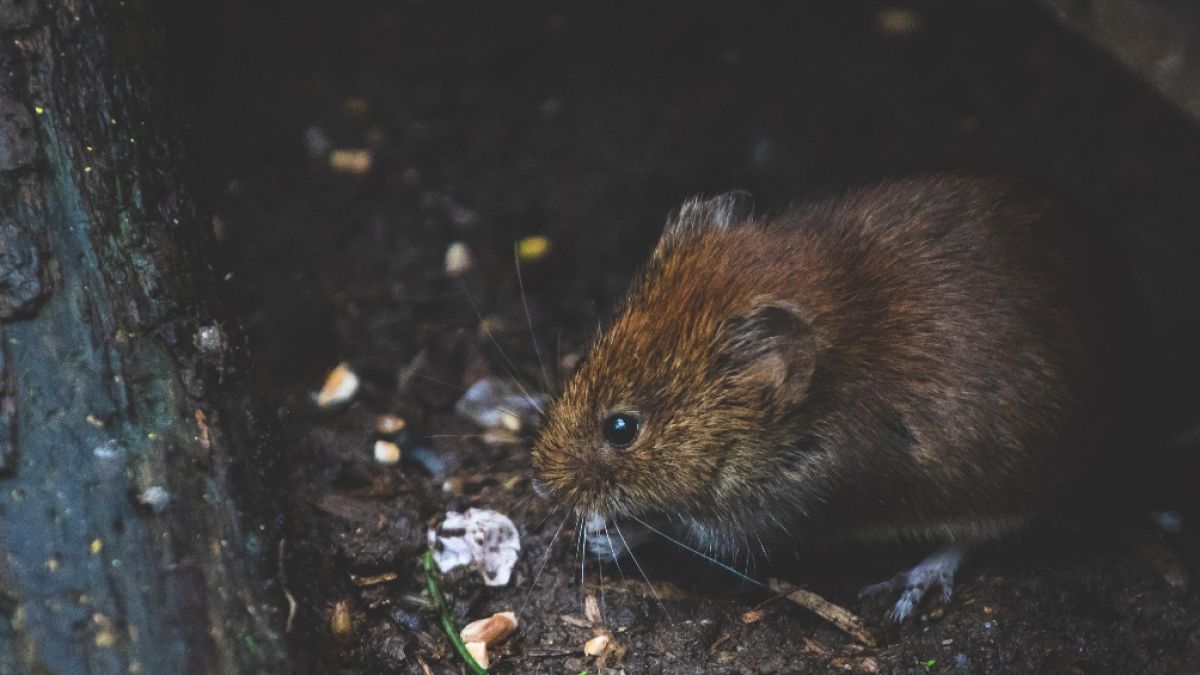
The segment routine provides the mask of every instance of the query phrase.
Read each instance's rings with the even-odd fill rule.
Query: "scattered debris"
[[[877,30],[887,35],[900,36],[908,35],[920,29],[921,25],[921,17],[913,10],[909,8],[887,7],[880,10],[875,17],[875,23]]]
[[[534,262],[546,256],[550,249],[550,242],[548,238],[544,236],[537,235],[523,238],[517,243],[517,252],[519,259],[523,262]]]
[[[601,634],[587,641],[584,646],[584,655],[591,657],[597,657],[605,653],[609,646],[611,639],[608,635]]]
[[[494,377],[485,377],[474,383],[459,400],[455,405],[455,411],[461,416],[468,419],[479,426],[489,429],[505,429],[515,432],[536,421],[549,400],[545,394],[527,392],[504,380]]]
[[[590,594],[585,597],[585,616],[587,620],[594,624],[602,624],[602,617],[596,597]]]
[[[306,149],[313,159],[326,158],[332,147],[332,141],[328,135],[321,127],[313,125],[306,128],[303,134],[303,141]]]
[[[330,630],[335,637],[344,637],[349,635],[353,627],[351,613],[348,600],[341,600],[333,604],[330,615]]]
[[[373,156],[370,150],[364,149],[335,149],[329,153],[329,167],[336,172],[357,175],[362,175],[368,173],[373,163]]]
[[[579,628],[591,628],[595,625],[590,621],[584,618],[573,615],[565,614],[560,616],[560,618],[565,624]]]
[[[1175,511],[1159,511],[1150,513],[1153,521],[1159,529],[1165,532],[1173,534],[1177,534],[1181,532],[1183,527],[1184,521],[1183,515]]]
[[[321,389],[315,396],[315,402],[319,407],[328,409],[347,403],[354,397],[358,390],[360,383],[358,376],[352,371],[348,363],[342,362],[329,372]]]
[[[386,440],[377,440],[374,445],[374,457],[376,462],[380,464],[389,466],[397,464],[401,458],[401,449],[397,444]]]
[[[146,488],[139,493],[138,498],[139,503],[149,507],[155,513],[162,513],[168,505],[171,497],[169,492],[164,488],[158,485],[154,485]]]
[[[395,581],[399,576],[395,571],[390,571],[374,575],[366,576],[359,576],[351,575],[351,579],[354,584],[361,587],[367,587]]]
[[[407,423],[405,419],[396,415],[384,414],[377,417],[375,429],[378,433],[385,436],[390,436],[406,429]]]
[[[478,620],[468,624],[460,631],[460,637],[465,643],[480,642],[488,647],[504,640],[518,629],[518,621],[516,615],[511,610],[494,614],[490,617]]]
[[[761,620],[765,617],[765,611],[757,608],[745,612],[741,615],[740,619],[742,623],[747,625],[755,623]]]
[[[486,643],[480,642],[465,642],[465,646],[467,651],[471,656],[482,668],[487,669],[489,666],[489,660]]]
[[[447,249],[444,260],[444,269],[446,273],[451,276],[459,276],[469,271],[473,265],[473,256],[470,250],[464,242],[453,242]]]
[[[464,513],[449,512],[443,522],[435,529],[428,530],[428,538],[434,559],[440,571],[445,572],[464,565],[472,565],[480,572],[487,586],[504,586],[509,582],[520,551],[520,542],[518,533],[510,518],[493,510],[471,508]]]
[[[862,619],[848,610],[825,599],[813,592],[803,589],[795,588],[784,582],[772,579],[769,586],[773,591],[782,595],[788,600],[805,608],[829,622],[859,642],[869,647],[874,647],[877,643],[876,639],[866,628]]]

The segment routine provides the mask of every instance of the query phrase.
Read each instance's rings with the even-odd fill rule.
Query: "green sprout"
[[[425,573],[427,586],[430,595],[440,614],[442,628],[448,637],[455,650],[475,675],[487,675],[487,670],[480,665],[467,650],[461,638],[448,609],[447,604],[437,584],[434,558],[432,550],[427,550],[423,555],[421,561]]]

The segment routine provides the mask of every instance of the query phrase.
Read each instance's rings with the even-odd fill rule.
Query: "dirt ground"
[[[920,558],[922,551],[851,551],[769,570],[863,615],[881,643],[867,648],[810,614],[665,544],[638,554],[661,604],[633,566],[582,564],[568,523],[534,586],[535,572],[562,520],[529,489],[528,436],[487,437],[452,410],[464,387],[486,374],[509,375],[545,391],[514,271],[513,243],[533,234],[548,238],[549,253],[522,266],[531,320],[556,382],[580,353],[654,241],[667,212],[689,194],[745,188],[767,211],[871,179],[939,168],[996,168],[1034,178],[1094,214],[1098,225],[1124,239],[1151,315],[1144,331],[1163,361],[1164,419],[1184,419],[1196,409],[1200,358],[1191,346],[1199,316],[1200,135],[1188,120],[1035,7],[1013,2],[760,5],[677,2],[633,4],[412,2],[296,3],[221,0],[181,12],[172,49],[196,123],[194,143],[219,222],[230,298],[251,335],[263,391],[278,403],[289,469],[285,584],[298,605],[291,632],[299,669],[314,672],[464,672],[439,626],[416,565],[429,525],[450,510],[484,506],[510,515],[521,533],[521,557],[510,585],[489,589],[471,572],[451,572],[440,581],[458,624],[505,609],[520,609],[521,631],[493,652],[494,673],[770,673],[843,669],[860,672],[1200,672],[1200,546],[1194,466],[1177,458],[1138,460],[1170,471],[1154,475],[1138,508],[1172,509],[1183,515],[1183,533],[1167,533],[1136,517],[1038,536],[984,555],[965,570],[950,604],[927,603],[916,620],[897,629],[883,621],[884,603],[857,601],[854,590]],[[345,360],[364,382],[349,408],[320,413],[309,400],[327,371]],[[385,412],[403,417],[402,462],[386,467],[372,459],[376,417]],[[468,245],[475,265],[457,280],[446,275],[443,258],[452,241]],[[331,169],[330,152],[366,149],[370,167]],[[583,657],[583,643],[604,631],[615,645],[602,660]],[[601,622],[585,617],[585,597],[600,599]]]

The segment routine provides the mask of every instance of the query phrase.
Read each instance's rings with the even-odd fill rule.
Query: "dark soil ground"
[[[230,294],[252,339],[264,393],[277,402],[286,442],[289,500],[284,579],[297,605],[291,633],[299,664],[311,672],[460,672],[415,568],[428,525],[449,510],[482,505],[511,515],[521,532],[523,549],[512,584],[488,589],[471,573],[450,573],[441,581],[458,623],[520,607],[521,632],[493,653],[494,672],[765,673],[842,669],[867,672],[1200,672],[1200,546],[1194,465],[1174,459],[1137,461],[1170,470],[1149,483],[1147,506],[1182,512],[1183,534],[1164,534],[1144,520],[1084,525],[986,554],[966,569],[951,603],[926,605],[917,620],[896,629],[883,622],[884,604],[855,600],[854,590],[918,558],[922,551],[856,551],[773,571],[863,615],[882,643],[867,649],[823,621],[668,546],[651,546],[639,556],[662,604],[631,565],[581,568],[569,525],[534,585],[534,573],[560,521],[529,489],[528,439],[485,439],[452,409],[464,386],[485,374],[508,375],[544,390],[514,273],[513,242],[532,234],[549,238],[551,253],[521,270],[538,342],[560,373],[579,354],[653,242],[667,212],[689,194],[745,187],[766,211],[874,178],[942,168],[992,167],[1034,178],[1082,207],[1124,242],[1150,312],[1144,333],[1170,368],[1156,374],[1170,420],[1197,409],[1195,332],[1200,284],[1200,134],[1186,118],[1034,6],[1016,2],[873,4],[697,4],[382,2],[316,4],[220,0],[181,13],[173,48],[197,123],[196,144],[221,225]],[[337,362],[347,360],[366,382],[352,406],[318,415],[308,397]],[[388,468],[373,461],[374,419],[382,412],[404,417],[404,462]],[[361,176],[330,170],[329,148],[366,148],[374,162]],[[468,244],[477,264],[460,282],[445,275],[442,256],[453,240]],[[583,642],[606,630],[618,646],[601,662],[582,656]],[[584,596],[603,598],[600,625],[584,620]],[[491,327],[506,358],[484,336],[481,321]]]

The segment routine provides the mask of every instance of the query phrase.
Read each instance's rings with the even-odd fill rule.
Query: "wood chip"
[[[561,615],[560,618],[563,622],[569,625],[580,628],[592,628],[593,623],[584,618],[579,617],[572,615]]]
[[[771,580],[770,586],[772,590],[782,595],[788,600],[805,608],[829,622],[857,641],[869,647],[875,647],[877,642],[874,636],[866,629],[864,621],[859,617],[845,608],[835,604],[808,590],[796,588],[782,581]]]
[[[602,619],[598,603],[596,597],[593,595],[587,595],[585,599],[585,618],[594,624],[600,624]]]
[[[753,624],[763,619],[765,615],[765,611],[761,609],[754,609],[747,611],[741,615],[740,619],[743,624]]]
[[[394,571],[390,571],[374,575],[366,576],[352,576],[352,582],[356,585],[362,587],[368,587],[393,581],[398,578],[398,574]]]

